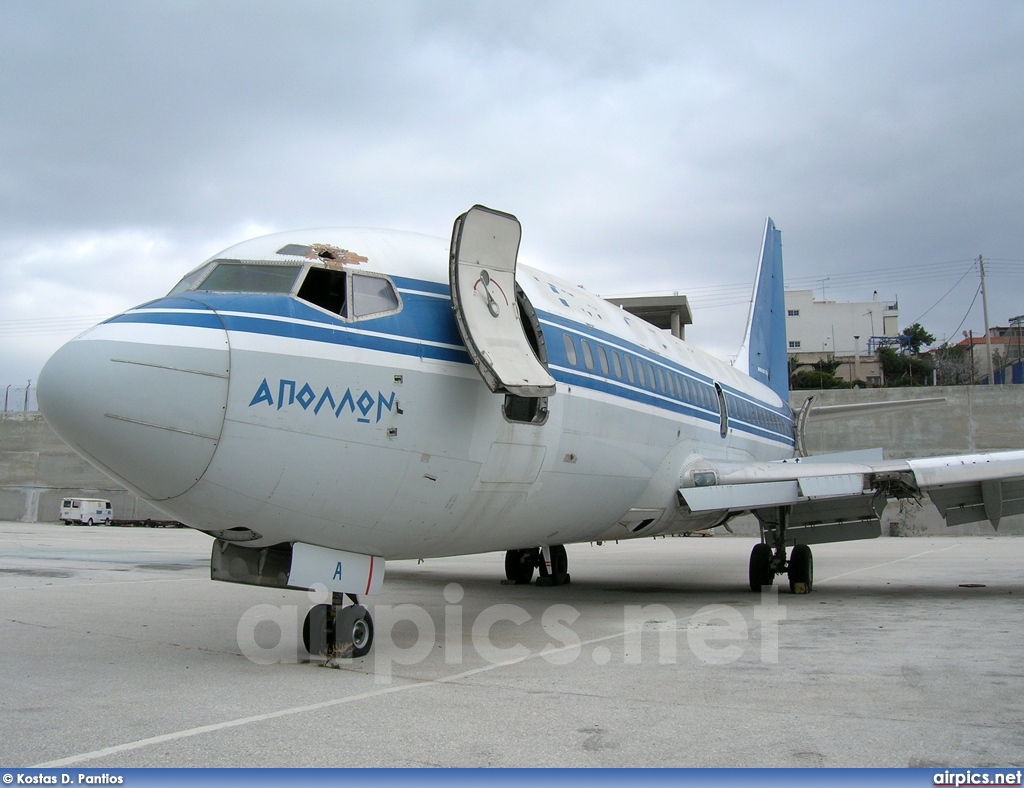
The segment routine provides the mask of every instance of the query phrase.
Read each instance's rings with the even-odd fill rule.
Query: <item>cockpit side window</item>
[[[222,261],[217,264],[196,289],[202,291],[252,293],[290,293],[302,266],[298,265],[280,265]]]
[[[173,295],[194,289],[195,285],[204,278],[210,269],[211,265],[207,263],[198,267],[184,276],[171,290],[167,295]]]
[[[372,276],[361,274],[352,274],[352,318],[356,319],[370,315],[394,311],[400,307],[398,296],[391,282],[383,277]]]
[[[297,294],[298,297],[340,316],[347,317],[346,310],[347,293],[346,272],[314,267],[308,270],[306,277]]]
[[[297,293],[297,297],[348,320],[357,320],[368,317],[375,317],[401,309],[401,302],[392,282],[383,276],[359,274],[344,270],[312,266],[308,268],[305,278]]]

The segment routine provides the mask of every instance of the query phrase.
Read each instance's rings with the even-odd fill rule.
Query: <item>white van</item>
[[[72,498],[63,499],[60,514],[60,518],[64,524],[69,525],[73,523],[93,525],[99,523],[110,524],[112,517],[112,509],[110,501],[98,499]]]

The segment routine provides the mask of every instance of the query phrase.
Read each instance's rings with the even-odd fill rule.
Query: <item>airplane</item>
[[[790,409],[781,233],[767,218],[742,350],[734,364],[725,363],[562,278],[517,263],[522,231],[516,216],[477,205],[455,219],[451,241],[397,230],[317,229],[264,236],[232,246],[188,272],[168,294],[108,319],[67,343],[46,363],[37,384],[41,411],[58,435],[92,464],[169,516],[213,537],[210,575],[215,580],[279,588],[328,590],[331,602],[313,606],[303,624],[303,644],[311,652],[363,657],[373,646],[373,619],[359,598],[380,591],[387,561],[504,551],[506,582],[559,586],[570,582],[565,545],[679,534],[722,526],[741,513],[756,514],[762,536],[749,555],[748,584],[756,592],[786,574],[793,592],[813,590],[812,544],[879,537],[882,508],[891,499],[930,497],[951,526],[1024,513],[1024,451],[885,461],[880,452],[805,457],[802,434],[811,411]]]

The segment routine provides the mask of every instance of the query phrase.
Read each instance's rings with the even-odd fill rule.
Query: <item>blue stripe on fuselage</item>
[[[467,364],[472,363],[459,334],[451,308],[449,287],[438,282],[392,277],[402,294],[403,310],[397,314],[348,323],[289,295],[193,293],[153,301],[105,322],[147,323],[217,328],[245,332],[356,347],[428,359]],[[696,385],[714,387],[714,379],[657,354],[623,337],[544,311],[537,310],[555,380],[716,424],[720,415],[702,404],[678,399],[673,393],[649,390],[609,374],[583,369],[581,358],[569,365],[561,333],[569,333],[577,344],[583,337],[690,379]],[[770,407],[720,382],[724,391],[755,409],[783,419],[784,431],[756,424],[730,412],[730,424],[737,430],[793,446],[789,411]]]

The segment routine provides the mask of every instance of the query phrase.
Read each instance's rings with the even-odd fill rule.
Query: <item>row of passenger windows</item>
[[[563,338],[567,359],[570,365],[579,367],[581,363],[588,371],[595,372],[599,370],[602,375],[620,380],[694,404],[716,413],[721,412],[717,393],[713,387],[665,369],[650,362],[584,338],[579,338],[579,351],[575,338],[564,332]],[[746,401],[729,396],[728,409],[730,417],[756,424],[768,429],[785,432],[788,424],[779,414],[757,407]]]
[[[581,358],[583,366],[589,371],[597,371],[598,367],[602,375],[620,380],[694,404],[715,412],[719,412],[718,398],[712,387],[654,365],[650,362],[612,348],[607,349],[599,343],[580,338],[581,353],[577,352],[576,340],[566,332],[563,336],[568,362],[573,366],[579,366]]]
[[[730,396],[728,400],[728,409],[731,418],[735,418],[758,425],[764,428],[780,432],[786,432],[788,423],[778,414],[752,405],[746,401]]]

